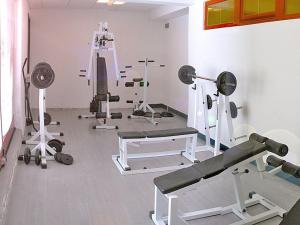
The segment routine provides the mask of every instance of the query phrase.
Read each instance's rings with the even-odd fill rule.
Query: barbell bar
[[[216,83],[217,88],[219,93],[220,93],[226,96],[233,94],[236,89],[237,85],[237,80],[234,74],[230,72],[226,71],[222,72],[217,78],[218,79],[213,79],[206,77],[202,76],[198,76],[194,67],[188,65],[184,65],[179,69],[178,76],[181,81],[182,82],[189,85],[194,84],[194,79],[201,79],[209,81]]]

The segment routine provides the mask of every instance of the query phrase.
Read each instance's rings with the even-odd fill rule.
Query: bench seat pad
[[[118,132],[118,136],[123,139],[133,139],[152,138],[166,137],[175,136],[186,135],[193,134],[197,134],[198,132],[198,130],[193,128],[187,127],[189,128],[182,128],[174,129],[162,130],[150,131],[132,132]]]
[[[287,214],[284,218],[282,222],[281,221],[280,225],[299,225],[300,223],[300,213],[299,215],[300,209],[300,200],[298,200],[298,201]]]
[[[147,137],[150,138],[166,137],[175,136],[186,135],[193,134],[197,134],[198,132],[198,130],[193,128],[188,127],[188,128],[171,129],[165,130],[150,131],[146,131]]]
[[[145,138],[147,137],[145,132],[118,132],[118,136],[123,139],[140,139]]]
[[[178,170],[156,178],[154,179],[154,183],[163,194],[167,194],[199,182],[201,179],[213,174],[214,176],[217,172],[221,173],[224,169],[223,162],[223,155],[218,155],[218,156],[211,158],[200,163],[194,165],[190,167]]]
[[[154,179],[154,183],[163,194],[167,194],[189,186],[198,182],[202,179],[207,179],[211,177],[215,176],[223,172],[228,168],[233,166],[238,163],[243,161],[264,151],[268,149],[265,145],[256,141],[248,141],[233,147],[229,149],[222,154],[211,158],[196,164],[190,167],[178,170],[156,178]]]

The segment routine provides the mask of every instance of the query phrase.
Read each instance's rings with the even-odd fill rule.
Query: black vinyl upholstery
[[[167,194],[173,192],[190,185],[198,182],[202,179],[206,179],[217,175],[221,173],[230,167],[262,152],[267,150],[267,146],[259,142],[250,140],[229,149],[222,154],[217,156],[201,162],[190,167],[183,169],[158,177],[154,179],[154,183],[163,194]]]
[[[177,136],[193,134],[197,134],[198,132],[198,130],[193,128],[187,127],[189,128],[182,128],[174,129],[162,130],[150,131],[132,132],[118,132],[118,136],[123,139],[133,139],[152,138],[164,137]]]
[[[299,225],[300,223],[300,200],[298,200],[298,201],[292,208],[285,216],[283,220],[280,224],[281,225]]]
[[[108,91],[108,80],[107,73],[106,62],[104,57],[101,57],[97,56],[97,94],[100,95],[107,95]]]

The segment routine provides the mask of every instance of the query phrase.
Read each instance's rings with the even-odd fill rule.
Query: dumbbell
[[[19,161],[24,161],[27,166],[33,158],[33,161],[34,159],[36,165],[39,166],[41,162],[41,150],[39,149],[36,150],[35,155],[31,155],[31,151],[30,148],[25,148],[24,153],[24,155],[19,155],[18,158]]]

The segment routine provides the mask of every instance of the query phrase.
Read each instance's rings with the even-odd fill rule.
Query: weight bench
[[[154,179],[155,189],[155,196],[154,211],[149,213],[155,225],[184,225],[188,224],[186,221],[233,213],[241,220],[230,225],[251,225],[278,216],[283,217],[286,211],[262,196],[253,192],[249,194],[249,199],[244,199],[241,180],[241,176],[249,173],[249,170],[241,170],[242,167],[253,161],[260,161],[265,154],[271,152],[283,157],[288,153],[288,146],[278,143],[272,140],[253,134],[248,141],[229,149],[222,154],[209,159],[189,167],[158,177]],[[236,198],[236,203],[226,207],[219,207],[211,209],[207,209],[194,212],[185,213],[178,215],[178,197],[190,190],[194,189],[199,181],[208,179],[222,173],[228,169],[232,173],[234,184],[234,190]],[[259,204],[263,205],[268,210],[254,216],[247,213],[247,208]],[[297,224],[288,224],[295,225]]]
[[[164,167],[152,168],[148,168],[133,170],[128,163],[128,159],[134,159],[151,158],[167,156],[182,155],[192,163],[200,162],[195,158],[195,153],[197,141],[198,130],[187,127],[189,128],[184,128],[164,130],[149,131],[133,132],[118,132],[119,140],[119,155],[113,155],[112,158],[114,162],[119,170],[123,175],[131,174],[155,172],[170,170],[175,170],[181,168],[186,167],[190,165],[180,165]],[[156,152],[144,153],[132,154],[128,154],[128,144],[139,148],[138,144],[167,142],[177,140],[180,139],[186,139],[186,145],[185,149],[181,150],[170,151]]]

